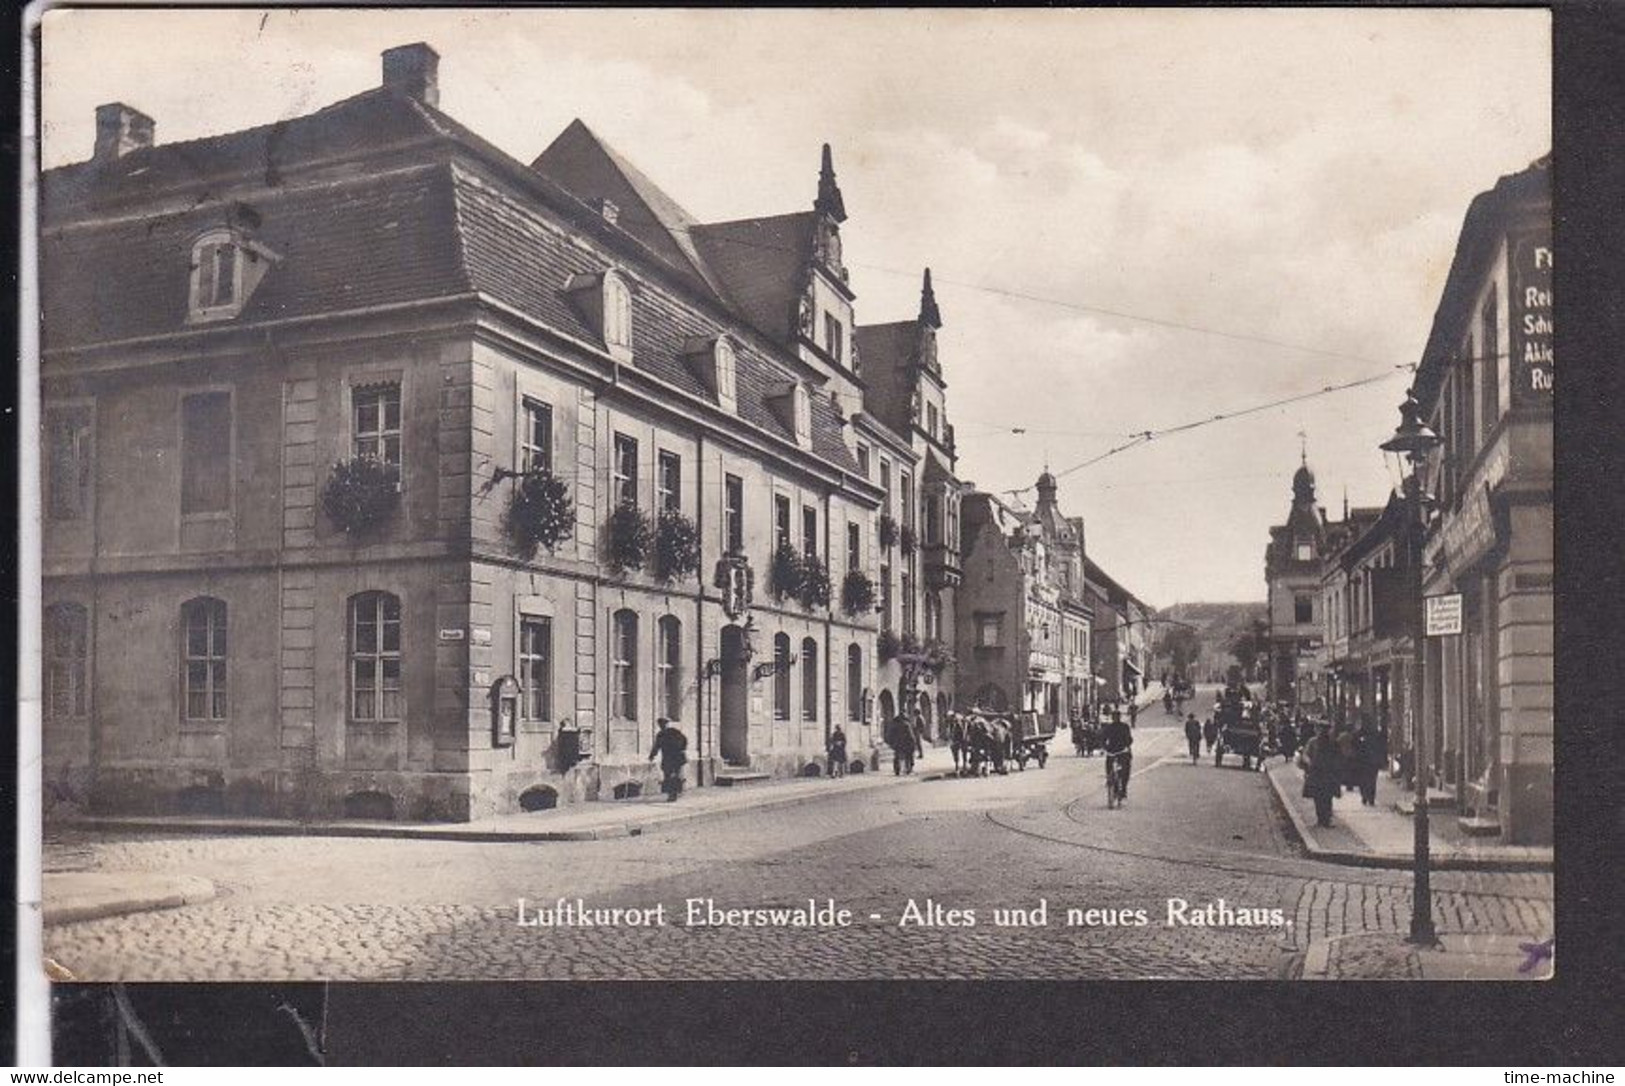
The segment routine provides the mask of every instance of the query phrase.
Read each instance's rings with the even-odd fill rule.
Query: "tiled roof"
[[[907,436],[912,428],[912,403],[911,370],[918,347],[920,329],[916,320],[882,324],[857,326],[854,333],[866,388],[866,406],[882,423],[895,432]]]
[[[775,342],[788,342],[798,310],[805,272],[811,261],[815,212],[808,212],[695,226],[691,232],[701,257],[719,281],[730,306],[763,335]]]
[[[252,235],[274,255],[274,262],[236,320],[240,324],[451,295],[469,290],[458,254],[451,185],[444,170],[416,172],[272,194],[252,205],[261,222]],[[121,219],[67,229],[47,228],[41,250],[42,342],[47,349],[173,332],[187,327],[192,243],[206,230],[227,225],[232,204],[211,203],[177,215]]]
[[[598,199],[608,199],[620,211],[615,224],[640,240],[695,288],[717,298],[722,290],[705,265],[691,235],[696,218],[577,118],[532,162],[532,168],[589,204]]]

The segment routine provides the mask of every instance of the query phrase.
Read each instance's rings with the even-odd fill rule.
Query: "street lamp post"
[[[1400,409],[1402,420],[1394,435],[1380,446],[1384,451],[1395,454],[1410,471],[1403,479],[1408,505],[1407,539],[1414,599],[1413,664],[1411,671],[1411,703],[1414,805],[1413,906],[1408,942],[1431,947],[1438,943],[1431,910],[1428,786],[1430,774],[1423,706],[1425,653],[1425,605],[1422,568],[1423,539],[1426,523],[1423,469],[1431,453],[1442,441],[1420,418],[1420,405],[1409,391]]]

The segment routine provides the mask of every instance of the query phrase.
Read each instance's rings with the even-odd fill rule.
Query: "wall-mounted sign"
[[[490,645],[492,641],[492,631],[488,628],[476,627],[471,630],[471,643],[478,645]]]
[[[442,642],[456,642],[464,640],[465,632],[462,628],[441,628],[438,633],[438,639]]]
[[[476,685],[481,686],[487,686],[492,682],[490,672],[482,670],[476,670],[473,674],[473,680]]]
[[[1463,597],[1458,593],[1425,597],[1425,635],[1431,637],[1457,635],[1462,634]]]
[[[1550,402],[1553,385],[1553,329],[1552,284],[1553,252],[1549,230],[1511,238],[1509,246],[1510,263],[1509,306],[1510,329],[1509,360],[1514,403]]]

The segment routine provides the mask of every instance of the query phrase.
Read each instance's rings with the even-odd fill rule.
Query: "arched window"
[[[660,714],[673,721],[681,720],[683,685],[681,667],[682,646],[681,623],[675,616],[667,615],[658,620],[658,642],[656,659],[657,687],[661,701]]]
[[[183,709],[184,718],[189,721],[221,721],[229,715],[227,672],[227,607],[223,600],[201,597],[186,602],[181,608]]]
[[[192,253],[190,304],[191,315],[193,320],[234,316],[242,306],[243,255],[236,236],[230,230],[214,230],[200,237],[194,245]]]
[[[805,446],[809,444],[811,439],[811,399],[804,384],[797,383],[792,391],[792,402],[795,437],[798,444]]]
[[[625,720],[637,720],[637,679],[638,614],[628,608],[614,612],[612,623],[611,650],[611,712],[614,717]]]
[[[861,721],[863,708],[863,680],[862,651],[860,645],[854,644],[847,649],[847,708],[849,720],[855,722]]]
[[[612,271],[605,273],[603,282],[604,334],[605,345],[612,350],[630,351],[632,347],[632,303],[630,291],[624,279],[618,274]]]
[[[85,608],[75,603],[58,603],[46,608],[43,618],[44,707],[47,717],[62,719],[82,718],[87,715],[88,616]]]
[[[776,720],[788,721],[791,716],[791,654],[790,637],[781,633],[774,637],[774,716]]]
[[[401,635],[401,605],[398,597],[388,592],[365,592],[352,597],[350,601],[350,720],[367,722],[399,722],[403,716]]]
[[[802,683],[801,687],[802,697],[801,714],[804,721],[812,722],[819,720],[819,687],[818,646],[816,640],[810,637],[803,640],[801,650]]]

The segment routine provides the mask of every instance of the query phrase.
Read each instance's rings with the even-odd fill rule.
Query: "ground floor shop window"
[[[351,598],[350,605],[350,715],[352,721],[377,722],[399,722],[402,718],[401,604],[398,596],[385,592],[367,592]]]

